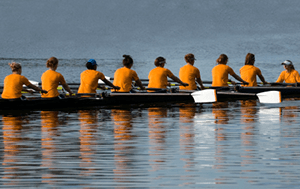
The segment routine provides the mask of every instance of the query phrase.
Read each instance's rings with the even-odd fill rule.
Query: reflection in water
[[[253,164],[253,162],[255,151],[253,150],[253,146],[257,145],[256,144],[254,140],[256,128],[255,124],[257,121],[257,110],[256,105],[257,107],[257,101],[255,100],[247,100],[243,101],[240,101],[241,105],[241,122],[245,124],[242,128],[244,132],[241,132],[241,137],[242,145],[245,147],[243,152],[241,154],[241,166],[248,166],[252,164]],[[244,170],[241,172],[251,172],[254,170]]]
[[[41,142],[42,160],[41,167],[43,168],[44,172],[42,175],[42,182],[48,183],[50,184],[54,184],[56,176],[55,169],[57,166],[55,162],[56,159],[55,154],[59,144],[55,141],[55,138],[59,135],[57,127],[58,127],[59,123],[58,115],[59,111],[41,111],[41,136],[42,134]]]
[[[194,142],[195,136],[194,119],[196,110],[196,106],[188,106],[187,104],[187,106],[179,108],[179,124],[180,140],[179,138],[180,144],[180,149],[186,157],[179,159],[185,162],[184,166],[183,167],[186,172],[193,172],[195,168],[195,155],[194,157],[195,140]],[[181,178],[183,180],[189,180],[194,176],[192,175],[182,175]],[[195,183],[194,182],[190,183],[189,181],[188,183],[184,183],[185,187],[186,186],[190,185]]]
[[[241,102],[240,100],[241,106],[241,121],[244,123],[252,123],[257,121],[257,101],[255,100],[242,100]]]
[[[166,159],[162,158],[162,155],[166,149],[166,140],[165,142],[167,129],[165,122],[165,119],[163,119],[167,117],[167,108],[155,107],[148,109],[149,132],[150,148],[149,154],[151,157],[149,157],[151,163],[150,164],[152,168],[152,171],[156,171],[160,169],[161,164],[165,162],[165,160]],[[153,159],[151,159],[152,156]]]
[[[179,117],[180,125],[179,123],[180,139],[180,148],[188,157],[192,157],[194,146],[194,139],[195,135],[194,126],[194,119],[196,108],[193,106],[187,106],[185,107],[180,107],[179,110]],[[184,168],[189,168],[193,166],[193,159],[181,159],[186,162],[186,164]]]
[[[285,107],[281,107],[279,108],[280,116],[281,117],[283,122],[287,124],[293,124],[297,122],[296,120],[297,116],[297,113],[299,109],[297,106],[289,106]]]
[[[80,134],[79,138],[80,144],[80,156],[81,160],[80,165],[82,172],[81,171],[81,176],[87,176],[92,175],[95,171],[95,156],[96,152],[95,148],[97,144],[97,140],[96,136],[98,120],[98,111],[92,110],[80,110],[78,113],[78,119],[80,122]]]
[[[214,156],[216,161],[214,166],[212,166],[216,169],[224,169],[224,165],[226,161],[226,151],[225,151],[223,142],[227,140],[227,135],[223,126],[221,125],[228,124],[229,119],[228,110],[228,102],[215,102],[217,103],[213,103],[212,110],[213,115],[214,113],[215,119],[216,128],[215,130],[216,148],[215,152],[216,151]],[[218,183],[220,182],[217,177],[216,179],[216,183]]]
[[[22,147],[19,146],[22,144],[23,139],[22,138],[22,118],[20,117],[4,116],[2,117],[3,127],[3,143],[4,147],[3,154],[3,163],[2,161],[3,169],[3,175],[2,179],[9,179],[10,183],[3,183],[6,185],[17,185],[18,183],[19,176],[21,176],[19,172],[21,167],[20,166],[20,162],[22,162],[22,158],[21,153]]]
[[[217,103],[213,103],[212,109],[212,113],[213,113],[215,117],[216,129],[216,140],[221,141],[226,140],[226,135],[223,127],[220,127],[217,125],[228,124],[229,119],[228,108],[228,102],[215,102]]]
[[[114,179],[118,182],[130,182],[125,179],[130,176],[130,172],[133,168],[131,166],[133,163],[131,151],[135,148],[131,143],[134,138],[132,134],[132,122],[131,124],[132,118],[131,113],[129,110],[125,110],[113,109],[111,112],[111,116],[112,120],[114,123],[114,145],[115,157],[114,155],[115,169],[113,169],[113,170],[115,177]]]

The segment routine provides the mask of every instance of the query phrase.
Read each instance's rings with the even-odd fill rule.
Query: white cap
[[[284,65],[293,65],[293,63],[289,60],[286,60],[280,64]]]

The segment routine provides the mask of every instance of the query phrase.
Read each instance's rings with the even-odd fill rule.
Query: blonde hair
[[[47,68],[53,68],[58,65],[58,59],[56,57],[52,57],[48,59],[46,63]]]
[[[12,62],[13,63],[9,63],[7,64],[11,67],[12,71],[12,72],[20,70],[22,67],[20,63]]]

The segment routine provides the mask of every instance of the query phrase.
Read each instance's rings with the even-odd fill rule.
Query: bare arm
[[[245,85],[249,84],[249,83],[240,78],[238,75],[234,74],[232,76],[237,80],[243,83],[243,84],[247,84]]]
[[[105,77],[102,81],[106,84],[113,88],[114,89],[118,90],[121,88],[119,87],[114,85],[109,81],[108,81]]]
[[[188,84],[183,82],[177,77],[173,75],[172,77],[169,77],[176,82],[177,82],[184,86],[188,86]]]
[[[69,87],[67,83],[66,83],[62,85],[65,90],[70,94],[72,95],[73,93]]]
[[[32,84],[28,85],[27,87],[34,89],[36,91],[41,91],[41,93],[49,93],[45,90],[42,90],[42,89]],[[22,91],[26,91],[28,92],[30,91],[24,90]]]
[[[258,76],[263,83],[263,84],[267,84],[267,83],[264,78],[263,75],[258,75]]]
[[[140,90],[145,90],[145,88],[142,84],[139,78],[136,82],[136,84],[142,89]]]
[[[201,90],[204,90],[205,88],[201,79],[202,78],[197,78],[196,80],[200,86]]]

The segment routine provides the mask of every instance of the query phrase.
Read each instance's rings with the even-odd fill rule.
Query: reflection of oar
[[[259,93],[256,94],[259,99],[260,103],[280,103],[282,102],[282,98],[281,93],[280,91],[268,91]]]
[[[214,89],[207,89],[199,91],[198,91],[191,93],[191,94],[194,99],[195,103],[208,103],[215,102],[217,101],[217,97],[216,90]]]

